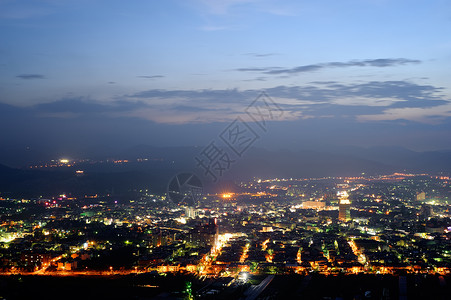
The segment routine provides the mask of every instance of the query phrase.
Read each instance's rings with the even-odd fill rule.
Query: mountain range
[[[158,147],[146,145],[139,145],[127,148],[109,157],[111,159],[128,159],[129,163],[117,164],[94,161],[79,164],[74,167],[68,167],[41,169],[13,168],[0,164],[0,189],[1,195],[34,197],[43,194],[69,193],[78,195],[114,192],[118,194],[140,189],[148,189],[156,193],[164,192],[171,178],[181,172],[195,173],[200,177],[205,186],[212,187],[221,182],[235,180],[245,180],[253,178],[301,178],[335,176],[348,176],[384,174],[399,172],[446,174],[451,174],[451,151],[417,152],[398,147],[377,147],[369,148],[347,147],[328,147],[312,150],[268,150],[261,148],[251,148],[240,157],[231,155],[231,162],[228,169],[223,170],[222,176],[217,175],[217,181],[213,183],[212,176],[205,175],[206,171],[197,165],[195,157],[201,157],[202,147]],[[85,171],[84,176],[77,176],[75,172],[78,168]],[[225,147],[221,151],[228,151]]]

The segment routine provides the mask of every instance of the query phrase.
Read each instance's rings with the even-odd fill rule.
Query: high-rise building
[[[171,232],[164,230],[159,229],[161,228],[156,228],[153,232],[151,236],[151,244],[153,247],[157,247],[164,246],[171,244],[174,239],[175,241],[175,234],[171,234]]]
[[[422,191],[422,192],[417,193],[416,198],[417,201],[424,201],[426,199],[426,195],[425,192]]]
[[[339,220],[345,222],[351,220],[350,211],[351,202],[348,200],[348,196],[347,192],[339,192]]]
[[[342,221],[346,221],[344,222],[351,220],[350,213],[350,208],[351,204],[349,200],[347,199],[340,199],[339,204],[339,220]]]
[[[190,206],[186,206],[188,207],[185,207],[185,214],[186,218],[197,218],[195,217],[199,216],[199,210],[194,207]]]
[[[189,242],[192,246],[201,247],[212,247],[212,250],[216,248],[218,244],[218,227],[216,218],[208,220],[210,221],[206,224],[200,224],[194,228],[189,232]]]
[[[430,218],[433,214],[433,210],[431,205],[422,205],[422,206],[419,213],[419,218],[422,220],[426,220]]]

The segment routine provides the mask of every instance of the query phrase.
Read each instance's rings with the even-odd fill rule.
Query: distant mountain
[[[190,172],[198,175],[206,188],[219,188],[218,182],[214,184],[203,168],[196,166],[195,157],[200,157],[203,147],[160,147],[142,145],[126,149],[111,155],[119,159],[130,159],[129,163],[122,164],[104,163],[78,165],[74,168],[64,168],[45,170],[15,169],[0,164],[0,195],[17,195],[31,197],[44,194],[70,193],[79,195],[112,192],[119,194],[143,188],[159,193],[165,192],[168,183],[172,177],[181,172]],[[361,148],[353,147],[339,148],[325,147],[320,150],[267,150],[260,148],[248,149],[242,157],[231,154],[232,161],[228,169],[224,171],[219,183],[250,179],[254,177],[267,178],[298,178],[332,176],[356,176],[364,173],[368,175],[377,174],[387,174],[404,171],[418,173],[434,173],[443,172],[451,175],[451,151],[417,152],[402,148],[379,147],[375,148]],[[85,175],[77,176],[74,171],[79,168],[85,170]],[[136,158],[146,158],[149,160],[137,162]],[[229,151],[225,147],[222,151]]]
[[[147,158],[154,159],[161,159],[174,161],[175,160],[185,160],[190,157],[193,157],[199,153],[202,149],[201,147],[184,146],[176,147],[162,147],[152,146],[143,144],[137,146],[131,147],[117,153],[116,156],[125,158],[130,159]]]
[[[386,164],[398,169],[403,169],[415,172],[451,172],[451,150],[435,151],[421,152],[417,152],[401,147],[373,147],[369,148],[349,147],[344,148],[336,148],[334,153],[347,154],[352,156]]]
[[[252,148],[245,152],[242,157],[235,156],[227,147],[221,150],[229,151],[232,161],[229,170],[225,171],[225,178],[246,178],[272,176],[287,177],[334,176],[357,175],[362,173],[371,174],[391,173],[399,171],[422,172],[446,172],[451,173],[451,151],[416,152],[400,147],[374,147],[370,148],[350,147],[325,147],[314,150],[268,150],[261,148]],[[204,172],[196,164],[195,157],[200,157],[204,147],[160,147],[145,145],[138,145],[118,152],[114,157],[133,160],[140,158],[147,158],[151,160],[146,166],[142,164],[136,165],[130,164],[128,170],[136,169],[149,170],[147,168],[181,170],[188,171],[193,170],[199,173]]]
[[[396,169],[391,166],[380,162],[348,155],[306,150],[298,151],[266,151],[258,149],[254,149],[241,160],[237,161],[231,172],[234,176],[243,177],[294,177],[292,178],[307,177],[338,176],[350,176],[359,175],[362,173],[373,174],[391,172]]]
[[[255,177],[310,177],[333,176],[354,176],[362,173],[371,174],[384,174],[403,171],[416,172],[443,172],[451,173],[451,151],[417,152],[399,147],[376,147],[370,148],[348,147],[325,147],[319,150],[268,150],[260,148],[252,148],[245,152],[241,158],[231,153],[232,162],[229,169],[224,171],[223,179],[245,179]],[[203,147],[157,147],[145,145],[140,145],[123,151],[117,156],[132,158],[142,157],[159,158],[172,163],[171,167],[175,170],[182,170],[195,172],[202,175],[206,171],[196,166],[195,157],[199,157]],[[212,177],[206,176],[207,181]],[[225,147],[223,151],[229,151]]]
[[[4,165],[0,164],[0,174],[5,173],[3,172],[7,172],[13,170],[13,169]]]
[[[111,172],[87,172],[82,176],[77,176],[74,169],[26,170],[15,169],[0,165],[0,196],[7,197],[37,197],[43,194],[45,197],[56,196],[62,194],[68,194],[78,196],[97,194],[106,194],[121,195],[128,194],[136,190],[147,189],[154,193],[164,193],[166,189],[167,183],[173,174],[173,170],[144,171],[140,170],[130,170]]]

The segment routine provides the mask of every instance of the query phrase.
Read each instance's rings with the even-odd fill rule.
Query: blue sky
[[[360,0],[328,1],[229,0],[221,1],[196,0],[138,1],[57,0],[25,1],[0,0],[0,102],[30,112],[44,123],[50,119],[76,119],[89,114],[96,118],[134,118],[155,124],[172,125],[227,123],[243,113],[248,104],[263,90],[284,109],[283,128],[288,132],[303,127],[303,120],[325,120],[323,125],[354,124],[343,126],[355,130],[349,143],[362,145],[357,138],[365,135],[364,129],[382,137],[386,131],[394,128],[388,143],[419,149],[434,149],[451,148],[451,2],[443,0],[421,1]],[[402,137],[393,134],[402,131]]]

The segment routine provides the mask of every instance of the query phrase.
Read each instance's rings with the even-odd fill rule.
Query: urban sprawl
[[[293,179],[255,179],[248,182],[241,182],[233,188],[212,193],[203,193],[193,205],[188,206],[171,202],[166,195],[156,195],[150,190],[136,190],[133,197],[100,194],[75,197],[66,194],[41,196],[30,199],[12,199],[0,194],[0,271],[3,275],[16,274],[51,275],[59,276],[83,274],[96,275],[147,273],[176,273],[183,272],[202,276],[246,281],[247,275],[300,274],[320,273],[328,275],[333,274],[449,274],[451,265],[451,215],[449,210],[451,198],[451,181],[449,177],[424,174],[397,174],[374,176]]]

